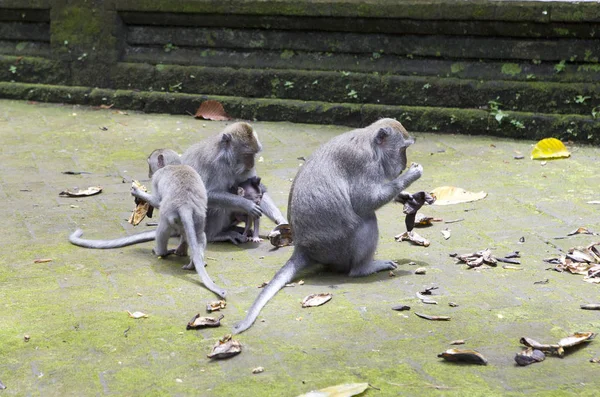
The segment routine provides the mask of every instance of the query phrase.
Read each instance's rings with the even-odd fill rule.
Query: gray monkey
[[[261,177],[252,177],[247,180],[239,184],[231,189],[233,193],[259,204],[261,203],[266,188],[261,183]],[[245,222],[245,228],[242,235],[253,242],[258,243],[262,241],[259,235],[260,222],[259,218],[253,218],[249,215],[244,213],[235,213],[232,227],[236,226],[239,222]]]
[[[229,241],[236,244],[246,241],[246,237],[231,227],[232,214],[242,212],[256,219],[260,217],[263,213],[277,224],[288,223],[268,194],[264,193],[260,205],[231,192],[230,188],[256,175],[255,164],[255,155],[263,149],[251,125],[244,122],[237,122],[228,126],[220,133],[190,147],[182,156],[182,162],[192,167],[198,172],[205,184],[208,196],[208,207],[206,229],[207,241]]]
[[[355,276],[365,276],[379,271],[395,269],[396,265],[390,260],[373,260],[378,240],[378,229],[375,211],[393,199],[421,176],[423,168],[417,164],[411,165],[407,171],[401,175],[407,164],[406,149],[414,142],[402,125],[394,119],[382,119],[364,128],[354,130],[335,137],[318,149],[298,172],[293,182],[289,196],[288,215],[294,238],[294,250],[291,257],[261,292],[250,308],[245,319],[234,326],[234,333],[242,332],[251,326],[264,306],[285,284],[291,282],[298,272],[315,263],[322,263],[332,270]]]
[[[131,191],[132,195],[147,202],[152,206],[161,210],[161,214],[157,229],[114,240],[88,240],[80,238],[83,232],[78,228],[69,238],[70,242],[81,247],[103,249],[120,247],[156,239],[156,247],[153,251],[155,255],[164,256],[174,253],[185,255],[188,245],[191,249],[191,263],[183,268],[195,268],[205,286],[220,297],[225,298],[226,291],[219,287],[211,280],[204,267],[204,253],[206,245],[206,236],[204,231],[206,219],[207,199],[206,189],[199,175],[189,166],[180,164],[172,165],[166,165],[164,160],[175,161],[170,152],[165,153],[154,151],[148,159],[153,188],[152,194],[145,193],[134,186]],[[172,235],[181,235],[181,242],[177,250],[167,250],[168,240]]]

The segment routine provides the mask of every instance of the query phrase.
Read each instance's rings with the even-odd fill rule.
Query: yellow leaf
[[[297,397],[349,397],[357,395],[362,393],[369,387],[369,383],[356,383],[354,384],[342,384],[321,389],[316,391],[312,391],[308,393],[302,395]]]
[[[442,186],[435,189],[431,191],[431,195],[435,196],[436,200],[432,205],[448,205],[453,204],[470,202],[480,200],[486,197],[487,193],[482,191],[480,192],[471,192],[461,188],[450,186]]]
[[[570,153],[565,146],[561,141],[555,138],[547,138],[538,142],[533,149],[531,153],[531,159],[548,159],[565,158],[570,157]]]

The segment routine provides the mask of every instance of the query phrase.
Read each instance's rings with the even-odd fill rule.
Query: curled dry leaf
[[[0,390],[3,390],[7,388],[0,380]]]
[[[591,358],[590,361],[592,363],[600,363],[600,357],[594,357],[596,358]]]
[[[314,307],[322,305],[332,299],[332,294],[330,293],[322,293],[320,294],[312,294],[304,298],[301,303],[303,308],[310,307]]]
[[[231,118],[227,115],[223,106],[220,102],[213,100],[208,100],[203,102],[202,102],[195,115],[196,118],[202,118],[210,120],[222,121],[231,120]]]
[[[443,358],[448,361],[457,362],[462,362],[474,364],[485,365],[487,364],[487,359],[483,355],[478,352],[474,350],[456,349],[449,349],[444,352],[439,354],[438,353],[438,357]]]
[[[207,356],[208,358],[221,359],[228,358],[236,355],[242,352],[242,345],[237,341],[232,339],[232,335],[226,335],[214,345],[211,352]]]
[[[148,315],[142,312],[137,311],[132,313],[133,312],[128,311],[127,312],[129,316],[130,317],[135,319],[146,318],[148,317]]]
[[[566,158],[570,157],[570,153],[565,146],[561,141],[555,138],[547,138],[539,141],[534,147],[531,153],[531,159],[551,159]]]
[[[421,236],[413,230],[409,231],[411,232],[407,231],[394,237],[396,241],[400,242],[405,241],[409,241],[414,244],[417,245],[421,246],[428,247],[430,244],[429,240],[426,239]]]
[[[136,197],[135,202],[136,206],[128,220],[128,223],[133,224],[131,225],[136,226],[147,216],[152,217],[153,207],[150,206],[150,204]],[[138,181],[133,179],[132,183],[132,187],[136,187],[143,192],[147,192],[147,188]]]
[[[206,308],[207,312],[219,311],[220,310],[225,308],[227,304],[226,301],[222,300],[218,300],[220,301],[214,301],[207,303]]]
[[[102,192],[102,187],[98,186],[93,186],[83,190],[79,189],[75,191],[72,191],[68,189],[60,192],[59,195],[61,197],[83,197],[92,196],[98,194]]]
[[[466,343],[466,341],[464,340],[455,340],[448,343],[451,345],[462,345]]]
[[[220,321],[225,317],[222,315],[217,319],[210,317],[201,317],[201,315],[197,314],[189,321],[186,327],[187,330],[194,329],[198,329],[210,327],[218,327],[221,325]]]
[[[258,374],[264,372],[265,368],[260,366],[255,368],[252,371],[253,374]]]
[[[471,192],[461,188],[450,186],[443,186],[434,189],[431,194],[436,197],[436,201],[432,205],[447,205],[470,202],[480,200],[486,197],[487,193],[482,191],[480,192]]]
[[[440,218],[428,216],[421,213],[417,213],[414,220],[414,226],[417,227],[423,227],[430,226],[435,222],[442,222],[444,218]]]
[[[490,249],[485,249],[474,253],[458,255],[454,255],[458,263],[462,262],[467,264],[471,268],[477,267],[486,264],[490,266],[497,266],[497,260],[492,254]]]
[[[353,384],[341,384],[321,389],[304,394],[297,397],[349,397],[357,395],[362,393],[369,387],[369,383],[355,383]]]
[[[415,315],[422,318],[433,321],[450,321],[451,319],[450,317],[446,316],[436,316],[419,313],[415,312]]]
[[[38,264],[39,263],[47,263],[52,261],[54,259],[47,258],[44,258],[40,259],[36,259],[35,258],[34,263]]]
[[[588,342],[595,338],[596,333],[592,332],[577,332],[573,334],[559,340],[558,345],[563,348],[567,348],[575,346],[585,342]]]
[[[268,238],[272,245],[278,248],[281,247],[288,246],[293,244],[292,232],[290,224],[279,224],[269,233]]]
[[[516,354],[515,359],[516,363],[521,366],[526,366],[535,363],[540,362],[545,360],[545,354],[540,350],[535,349],[530,347]]]
[[[423,267],[420,267],[416,269],[414,273],[418,275],[425,275],[427,273],[427,269]]]
[[[410,306],[404,305],[397,305],[392,307],[392,310],[399,311],[406,311],[410,310]]]
[[[600,310],[600,304],[584,304],[586,305],[581,305],[580,308],[586,310]]]
[[[448,240],[451,236],[451,231],[449,229],[445,229],[441,231],[442,235],[443,235],[444,239]]]

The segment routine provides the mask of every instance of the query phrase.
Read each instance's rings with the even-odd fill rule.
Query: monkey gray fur
[[[147,202],[152,206],[161,210],[161,214],[157,229],[153,231],[140,233],[135,235],[113,240],[88,240],[80,238],[83,232],[78,228],[69,238],[70,242],[81,247],[103,249],[120,247],[156,239],[156,247],[153,251],[155,255],[164,256],[174,253],[185,255],[188,245],[191,249],[191,263],[183,268],[195,268],[205,286],[220,297],[225,298],[226,291],[216,285],[207,274],[204,264],[204,252],[206,245],[206,236],[204,231],[206,219],[207,197],[204,185],[199,175],[190,167],[186,165],[166,165],[165,161],[177,161],[167,151],[167,158],[164,153],[154,151],[148,159],[153,188],[152,194],[145,193],[134,186],[131,192],[134,196]],[[169,237],[179,234],[181,238],[181,242],[177,250],[168,250],[167,246]]]
[[[182,162],[192,167],[198,172],[205,184],[208,196],[208,207],[206,227],[206,233],[208,241],[229,241],[235,244],[245,242],[246,238],[238,230],[232,229],[231,224],[233,214],[241,212],[247,214],[256,219],[260,217],[263,213],[277,224],[288,223],[267,193],[264,194],[259,204],[232,193],[229,189],[250,178],[256,176],[255,161],[255,155],[263,149],[251,125],[244,122],[237,122],[228,126],[220,133],[190,147],[182,156]]]
[[[254,202],[260,204],[264,194],[265,190],[264,186],[261,183],[261,177],[252,177],[239,184],[231,189],[232,193],[236,193],[238,195]],[[243,213],[235,213],[232,226],[236,226],[239,222],[245,222],[245,228],[242,234],[244,236],[251,241],[257,243],[261,242],[262,240],[259,236],[260,221],[259,218],[254,218],[247,214]]]
[[[290,192],[288,210],[289,220],[294,236],[294,249],[291,257],[256,298],[244,320],[234,326],[234,333],[242,332],[251,326],[266,303],[287,283],[291,282],[297,273],[315,263],[322,263],[334,271],[346,273],[352,276],[365,276],[379,271],[395,269],[396,265],[391,260],[373,260],[378,240],[378,229],[375,211],[393,199],[421,176],[423,168],[417,164],[411,165],[405,173],[401,174],[407,165],[406,149],[414,142],[400,123],[393,119],[382,119],[364,128],[354,130],[335,137],[315,151],[295,177]]]

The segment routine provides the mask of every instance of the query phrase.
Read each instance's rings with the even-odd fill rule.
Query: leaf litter
[[[307,296],[302,300],[301,304],[303,308],[320,306],[324,304],[332,299],[332,294],[330,293],[321,293],[319,294],[312,294]]]
[[[358,395],[364,392],[370,385],[367,383],[355,383],[351,384],[341,384],[324,388],[300,395],[297,397],[350,397]]]
[[[242,349],[242,345],[236,340],[232,339],[232,335],[228,334],[230,335],[226,335],[215,344],[210,352],[206,357],[213,359],[222,359],[229,358],[241,353]]]
[[[85,189],[79,189],[71,190],[67,189],[59,193],[59,197],[86,197],[95,195],[101,193],[103,189],[99,186],[93,186]]]

